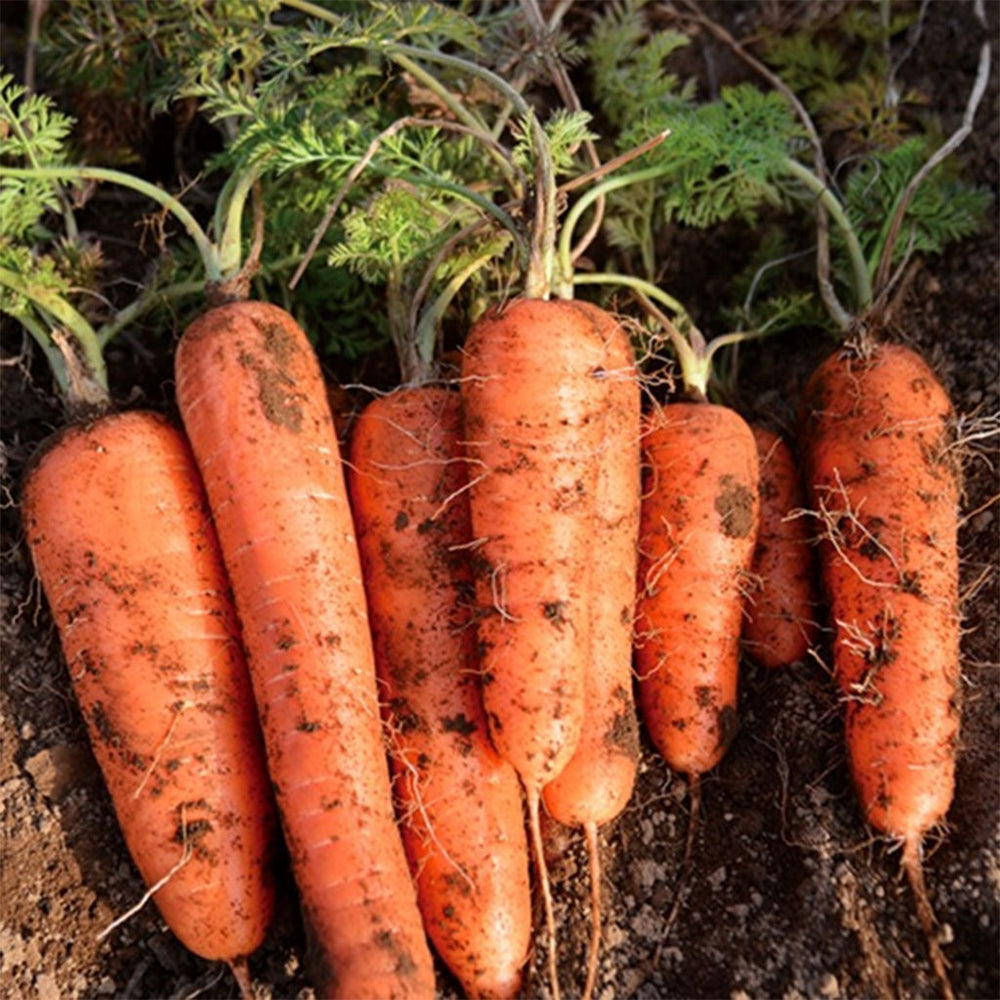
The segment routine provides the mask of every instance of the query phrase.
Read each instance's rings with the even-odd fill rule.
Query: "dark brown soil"
[[[937,995],[913,901],[901,872],[899,851],[867,831],[849,786],[838,701],[820,648],[818,659],[773,673],[746,663],[739,706],[740,727],[725,761],[704,780],[701,819],[679,919],[666,940],[662,932],[678,883],[688,817],[686,784],[658,758],[644,737],[636,796],[623,816],[601,832],[605,924],[597,997],[822,998]],[[32,573],[17,515],[18,478],[32,451],[61,420],[43,368],[21,349],[21,334],[7,321],[4,326],[2,539],[3,669],[0,697],[0,992],[9,997],[233,997],[239,993],[227,969],[206,964],[181,948],[149,904],[102,941],[99,932],[143,897],[143,886],[128,856],[87,740],[51,622]],[[962,654],[964,710],[955,799],[944,828],[927,843],[926,876],[958,997],[1000,997],[1000,639],[998,635],[998,458],[995,438],[969,444],[961,537],[965,610]],[[925,351],[971,432],[976,419],[1000,413],[1000,325],[996,214],[985,233],[924,264],[895,319],[893,335]],[[933,3],[919,47],[907,65],[908,80],[927,92],[946,129],[957,127],[974,75],[978,40],[969,30],[968,4]],[[790,334],[743,352],[740,401],[745,412],[791,428],[804,380],[833,344],[816,337]],[[580,995],[589,929],[589,892],[583,835],[549,823],[546,830],[565,994]],[[249,962],[258,998],[312,996],[304,971],[305,945],[289,876],[270,941]],[[151,352],[126,339],[108,354],[118,398],[170,412],[169,345]],[[998,191],[996,70],[965,153],[970,177]],[[735,249],[709,240],[685,255],[683,287],[712,287],[712,269]],[[526,994],[545,996],[544,940],[538,937]],[[746,33],[757,5],[714,8],[735,32]],[[442,972],[441,995],[456,996],[456,984]],[[727,65],[723,53],[705,42],[716,67]],[[988,5],[996,42],[996,6]]]

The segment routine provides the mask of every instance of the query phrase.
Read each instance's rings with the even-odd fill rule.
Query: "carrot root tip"
[[[583,825],[587,844],[590,871],[591,893],[591,910],[592,922],[587,964],[586,981],[581,1000],[591,1000],[596,982],[600,950],[601,930],[600,871],[600,859],[597,826],[593,821]]]
[[[560,1000],[561,996],[558,978],[556,934],[553,905],[541,834],[539,807],[540,794],[538,788],[530,788],[527,792],[530,832],[543,899],[546,919],[549,973],[553,1000]]]
[[[910,835],[904,841],[902,864],[915,899],[917,914],[926,940],[932,968],[942,988],[942,994],[945,1000],[954,1000],[954,995],[948,975],[948,963],[942,948],[942,938],[926,887],[921,856],[921,838]]]
[[[252,984],[247,963],[246,957],[239,957],[228,962],[229,967],[238,986],[242,1000],[253,1000],[253,993]]]

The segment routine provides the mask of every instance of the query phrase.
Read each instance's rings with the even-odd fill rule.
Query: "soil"
[[[810,661],[772,672],[744,663],[738,732],[726,758],[703,782],[701,820],[687,879],[680,878],[689,804],[685,780],[669,771],[644,737],[636,794],[624,815],[601,832],[603,943],[596,997],[615,997],[913,997],[938,995],[910,891],[900,872],[899,850],[866,829],[849,784],[838,701],[827,669],[827,648]],[[22,346],[20,331],[8,322],[4,326],[2,539],[3,671],[0,695],[0,977],[10,997],[234,997],[239,993],[227,969],[198,960],[175,940],[149,904],[104,938],[100,932],[142,899],[144,888],[127,854],[91,751],[50,618],[32,572],[17,514],[18,479],[37,444],[62,420],[43,368]],[[964,714],[955,798],[945,826],[927,841],[926,877],[958,997],[1000,997],[1000,638],[998,634],[998,484],[996,438],[971,444],[967,455],[961,540],[964,613],[962,652]],[[892,334],[926,352],[970,430],[976,418],[1000,413],[997,225],[993,213],[986,232],[923,264],[894,318]],[[947,131],[958,126],[974,76],[978,43],[964,4],[930,4],[923,36],[907,65],[906,80],[924,90]],[[791,429],[799,395],[809,373],[833,345],[816,336],[790,334],[743,353],[740,400],[745,412]],[[589,919],[587,864],[582,834],[547,822],[545,832],[559,933],[561,983],[570,997],[582,989]],[[289,876],[269,942],[249,961],[257,997],[312,997],[305,972],[303,934]],[[168,342],[152,351],[126,339],[108,353],[117,398],[171,412]],[[963,150],[968,175],[998,194],[997,74],[995,70],[973,134]],[[719,263],[736,252],[721,239],[700,237],[699,252],[678,254],[678,287],[698,288],[710,303]],[[717,5],[714,13],[740,36],[777,4]],[[525,993],[545,997],[544,938],[538,934]],[[736,72],[715,42],[701,41],[705,78]],[[678,920],[666,938],[664,924],[680,882],[684,896]],[[458,996],[455,982],[442,970],[438,984],[443,997]],[[995,43],[998,7],[988,4]]]

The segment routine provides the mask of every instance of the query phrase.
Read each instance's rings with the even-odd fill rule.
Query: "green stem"
[[[752,340],[759,339],[768,335],[770,323],[754,331],[737,331],[714,338],[707,348],[706,360],[710,363],[718,350],[725,347]]]
[[[310,16],[322,21],[339,26],[343,23],[343,19],[334,14],[334,13],[306,0],[282,0],[284,6],[297,10]]]
[[[501,207],[469,188],[436,178],[413,175],[396,175],[381,171],[373,167],[373,172],[394,177],[412,184],[447,191],[474,204],[496,220],[512,234],[522,259],[526,258],[528,253],[523,237],[512,217]]]
[[[809,169],[797,161],[789,157],[784,160],[782,167],[786,172],[800,181],[818,198],[840,229],[845,241],[854,276],[854,287],[858,311],[864,311],[872,302],[872,285],[868,267],[855,232],[840,201],[828,187]]]
[[[50,315],[75,338],[74,357],[82,374],[89,384],[99,387],[107,396],[107,374],[100,344],[93,328],[83,315],[56,293],[49,289],[34,285],[8,269],[0,268],[0,283],[35,304],[41,311]],[[67,371],[67,383],[72,383],[72,373]],[[37,331],[26,325],[33,336]],[[67,360],[66,369],[71,368]]]
[[[469,278],[492,259],[493,254],[485,254],[471,262],[464,268],[453,276],[443,290],[423,313],[416,330],[416,350],[422,366],[429,372],[433,362],[439,324],[455,296]]]
[[[500,169],[515,198],[521,198],[523,194],[521,185],[510,163],[494,145],[495,139],[479,116],[470,110],[431,74],[405,54],[397,52],[390,56],[395,63],[411,74],[436,95],[451,111],[459,122],[465,125],[480,138],[488,152]]]
[[[262,165],[256,165],[238,175],[225,206],[225,221],[222,231],[215,234],[218,241],[217,256],[222,277],[230,277],[240,270],[242,251],[242,219],[246,201],[254,185],[262,171]]]
[[[609,178],[591,188],[576,201],[564,220],[560,234],[558,253],[561,285],[560,294],[571,288],[575,282],[572,256],[573,236],[575,228],[583,214],[595,201],[613,191],[630,185],[659,178],[666,172],[666,168],[658,165],[627,174]]]
[[[693,327],[691,320],[683,306],[678,300],[654,284],[631,275],[609,272],[602,273],[580,273],[573,276],[573,285],[603,284],[620,285],[634,289],[659,302],[676,314],[680,322]]]
[[[102,349],[119,333],[126,327],[148,312],[161,302],[204,292],[204,281],[196,280],[172,285],[159,289],[152,289],[146,292],[138,299],[120,311],[110,320],[99,328],[95,333],[98,343]]]
[[[17,320],[28,331],[45,355],[59,391],[65,396],[69,390],[69,381],[65,362],[61,354],[52,341],[49,333],[39,321],[30,315],[25,314],[17,316]]]
[[[506,81],[490,70],[470,61],[433,50],[427,50],[391,42],[384,47],[388,56],[393,57],[399,53],[439,64],[478,77],[508,99],[533,130],[537,161],[536,196],[538,200],[526,286],[527,296],[534,298],[547,298],[553,276],[557,222],[557,192],[554,167],[546,135],[541,125],[523,96]]]
[[[111,182],[145,195],[172,213],[185,229],[195,243],[204,265],[207,281],[220,281],[222,277],[219,263],[217,250],[193,215],[175,198],[160,188],[135,176],[112,169],[72,166],[48,166],[35,169],[0,167],[0,176],[48,178],[66,180],[90,180]]]

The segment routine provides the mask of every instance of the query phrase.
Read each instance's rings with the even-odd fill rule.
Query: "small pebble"
[[[991,510],[985,510],[973,517],[969,523],[974,532],[982,532],[989,528],[994,519],[994,512]]]
[[[25,721],[22,725],[20,731],[22,739],[26,741],[31,739],[36,735],[36,730],[33,724],[29,721]]]
[[[117,989],[115,981],[109,976],[105,976],[101,980],[96,989],[96,994],[104,996],[112,996]]]
[[[35,980],[35,987],[37,1000],[60,1000],[60,991],[54,975],[50,973],[40,973]]]
[[[836,976],[831,973],[827,973],[821,978],[819,986],[819,992],[821,996],[831,998],[836,997],[839,992],[839,984]]]

